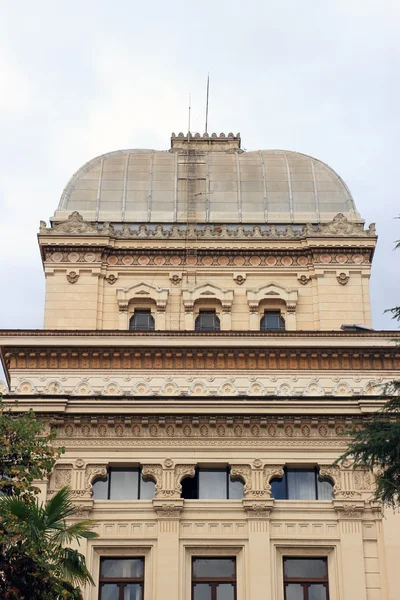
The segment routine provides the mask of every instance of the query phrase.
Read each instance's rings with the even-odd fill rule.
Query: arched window
[[[200,467],[196,469],[196,473],[194,478],[186,478],[182,480],[182,492],[181,497],[187,499],[241,499],[244,495],[244,486],[241,480],[232,479],[229,467],[215,468]]]
[[[260,331],[280,331],[285,330],[285,321],[280,312],[278,311],[264,311],[264,314],[260,322]]]
[[[273,479],[271,482],[271,497],[277,500],[333,500],[333,485],[331,481],[327,479],[322,479],[319,475],[319,468],[285,468],[283,477],[280,479]]]
[[[220,331],[220,320],[217,315],[215,310],[200,310],[195,322],[195,331]]]
[[[129,329],[135,331],[155,331],[155,323],[154,318],[151,313],[150,309],[135,309],[134,313],[131,318],[129,325]]]

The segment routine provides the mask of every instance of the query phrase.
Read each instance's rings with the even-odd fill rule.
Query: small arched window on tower
[[[217,315],[215,310],[200,310],[195,322],[195,331],[203,331],[207,332],[218,331],[220,330],[220,320]]]
[[[134,313],[130,319],[129,325],[129,329],[133,331],[155,331],[155,323],[154,318],[151,313],[150,309],[135,309]]]
[[[260,322],[260,331],[285,331],[285,321],[280,312],[281,311],[269,311],[265,310]]]

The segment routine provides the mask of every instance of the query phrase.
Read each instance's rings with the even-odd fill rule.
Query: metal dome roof
[[[112,222],[168,223],[180,222],[219,223],[307,223],[330,222],[337,213],[343,213],[349,220],[360,221],[351,193],[341,178],[326,164],[314,158],[297,152],[279,150],[241,151],[240,137],[230,138],[240,141],[235,146],[220,144],[204,149],[201,145],[202,138],[192,150],[177,145],[169,151],[131,149],[112,152],[97,157],[88,162],[75,173],[65,188],[53,221],[65,220],[71,212],[78,211],[87,221]],[[230,142],[222,133],[215,142]]]

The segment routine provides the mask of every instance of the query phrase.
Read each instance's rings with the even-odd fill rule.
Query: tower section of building
[[[109,153],[88,162],[70,179],[49,227],[42,221],[38,238],[46,277],[45,330],[1,332],[1,355],[8,379],[7,399],[18,398],[20,408],[34,407],[57,432],[58,443],[67,448],[49,481],[42,484],[44,498],[66,483],[72,487],[79,514],[95,519],[99,538],[83,548],[97,587],[85,589],[85,599],[186,600],[394,600],[396,596],[395,520],[385,532],[380,508],[372,500],[373,474],[346,463],[332,467],[332,463],[347,446],[346,428],[381,405],[380,392],[384,384],[399,376],[400,354],[393,341],[394,333],[372,331],[368,281],[377,237],[373,224],[366,229],[347,186],[328,165],[300,153],[273,150],[243,152],[239,135],[172,135],[170,151],[128,150]]]

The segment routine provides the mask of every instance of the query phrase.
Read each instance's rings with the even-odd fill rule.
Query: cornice
[[[363,418],[376,411],[384,405],[386,399],[379,395],[371,396],[326,396],[322,397],[298,396],[211,396],[206,398],[202,396],[157,397],[153,396],[110,396],[106,398],[96,395],[92,396],[62,395],[53,396],[17,394],[3,394],[4,401],[12,403],[18,402],[17,410],[25,410],[32,408],[38,413],[50,415],[55,414],[83,418],[87,417],[93,419],[101,416],[119,420],[139,415],[144,418],[155,417],[162,423],[165,418],[175,418],[178,426],[183,415],[190,415],[195,419],[200,416],[210,418],[217,416],[228,419],[245,418],[246,427],[253,418],[285,418],[295,420],[297,427],[303,418],[312,419],[314,424],[321,417],[330,421],[336,418],[344,419]]]
[[[113,239],[214,239],[230,239],[230,240],[259,238],[264,239],[293,239],[345,237],[368,238],[376,239],[375,224],[371,224],[367,230],[364,229],[364,224],[350,221],[341,213],[337,214],[331,222],[326,223],[298,225],[290,225],[267,223],[241,225],[215,224],[191,224],[187,226],[175,224],[156,224],[152,225],[141,223],[124,224],[120,223],[102,223],[85,221],[77,211],[71,213],[65,221],[54,223],[48,229],[44,221],[40,222],[39,238],[42,239],[48,236],[70,236],[99,237]]]
[[[179,337],[194,338],[198,340],[206,338],[220,339],[233,338],[247,338],[275,340],[291,339],[295,340],[302,339],[338,338],[344,340],[349,340],[353,339],[364,340],[379,338],[383,341],[392,341],[400,336],[400,330],[375,330],[353,331],[330,330],[306,331],[283,331],[277,332],[267,331],[232,330],[228,331],[206,332],[174,330],[152,331],[145,331],[141,332],[121,330],[77,330],[55,329],[0,329],[0,345],[4,345],[2,338],[39,337],[47,338],[58,337],[92,337],[105,338],[114,337],[130,339],[135,338],[149,338],[153,340],[159,337]]]

